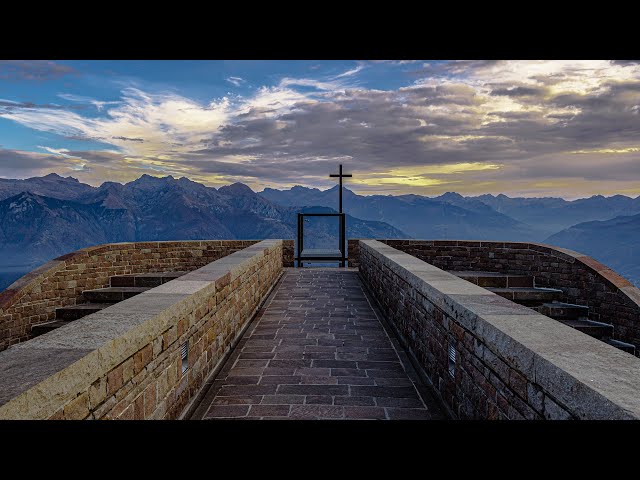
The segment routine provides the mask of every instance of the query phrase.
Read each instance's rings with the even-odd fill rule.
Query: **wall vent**
[[[456,352],[455,347],[453,344],[449,344],[448,349],[448,372],[451,377],[455,377]]]
[[[182,343],[181,350],[182,369],[181,371],[183,375],[185,374],[188,369],[189,364],[188,361],[188,341],[187,339],[183,345]]]

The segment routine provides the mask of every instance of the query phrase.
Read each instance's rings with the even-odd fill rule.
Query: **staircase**
[[[534,277],[523,275],[514,275],[491,272],[457,271],[448,271],[450,273],[495,293],[514,302],[528,307],[540,313],[631,354],[635,354],[635,345],[614,339],[614,326],[610,324],[589,320],[588,315],[588,306],[565,303],[558,300],[564,295],[561,289],[534,287]]]
[[[82,303],[71,306],[57,308],[55,320],[31,326],[31,338],[35,337],[64,326],[75,320],[96,312],[155,287],[184,275],[187,272],[161,272],[156,273],[121,275],[111,276],[109,287],[82,291],[82,298],[88,303]]]

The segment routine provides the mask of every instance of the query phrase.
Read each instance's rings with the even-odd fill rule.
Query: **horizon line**
[[[338,187],[338,184],[323,190],[319,187],[309,186],[298,184],[292,186],[288,188],[281,188],[265,187],[260,191],[255,190],[245,183],[239,181],[217,187],[210,186],[200,182],[193,180],[186,176],[176,177],[170,174],[163,176],[158,176],[145,173],[139,177],[126,183],[122,183],[117,181],[105,180],[98,186],[83,182],[76,178],[70,175],[65,177],[54,172],[45,175],[22,178],[10,178],[0,175],[0,180],[13,181],[24,181],[36,179],[40,179],[53,176],[63,179],[69,179],[94,188],[100,188],[107,183],[115,183],[123,186],[137,181],[144,177],[161,180],[170,178],[176,181],[181,179],[185,179],[190,182],[218,191],[222,188],[238,184],[243,185],[248,188],[254,193],[259,194],[268,189],[282,192],[289,191],[297,187],[305,188],[311,190],[317,190],[322,193]],[[595,194],[585,197],[540,196],[511,196],[504,193],[493,193],[487,192],[475,195],[465,195],[452,190],[434,196],[412,193],[406,193],[397,195],[376,193],[371,194],[359,193],[353,189],[343,185],[343,188],[358,196],[367,197],[379,196],[388,197],[398,197],[410,195],[426,198],[435,199],[448,194],[454,194],[459,195],[464,198],[476,198],[485,195],[489,195],[495,197],[504,196],[511,199],[559,199],[570,202],[598,197],[610,198],[618,196],[622,196],[633,200],[640,199],[640,194],[636,197],[619,193],[612,194],[608,195],[604,194]]]

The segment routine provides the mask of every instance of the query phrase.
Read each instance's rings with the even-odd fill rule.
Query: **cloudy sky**
[[[437,195],[452,190],[463,194],[504,193],[513,196],[557,196],[575,198],[598,194],[640,196],[640,63],[627,61],[400,61],[0,61],[0,178],[25,178],[53,172],[95,185],[108,181],[130,182],[143,174],[183,176],[216,187],[241,180],[258,192],[265,187],[286,188],[297,184],[325,188],[335,184],[328,177],[340,163],[354,176],[347,185],[358,193]]]

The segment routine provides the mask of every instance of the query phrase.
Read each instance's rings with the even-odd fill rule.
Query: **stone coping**
[[[512,302],[425,262],[376,240],[360,240],[360,247],[379,260],[386,267],[467,329],[471,331],[505,360],[529,379],[542,387],[567,406],[576,417],[584,419],[640,419],[640,359],[530,309]],[[576,261],[582,261],[583,255],[563,249],[558,254],[572,257]],[[523,249],[532,246],[554,248],[546,245],[521,243]],[[503,242],[512,248],[514,242]],[[495,247],[497,242],[484,242]]]
[[[149,343],[199,303],[215,297],[215,293],[230,283],[254,264],[272,248],[281,244],[282,240],[264,240],[206,265],[167,283],[77,320],[66,326],[0,352],[0,418],[46,418],[79,392],[87,390],[93,381],[119,364]]]

